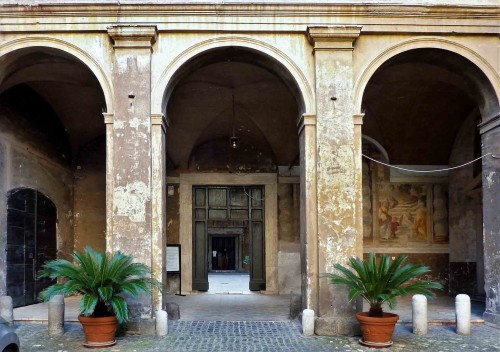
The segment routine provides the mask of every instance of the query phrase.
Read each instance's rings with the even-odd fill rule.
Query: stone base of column
[[[490,312],[486,312],[483,314],[483,318],[485,322],[487,325],[491,325],[497,328],[500,328],[500,314],[495,314]]]
[[[130,321],[125,324],[124,325],[119,333],[123,336],[123,335],[128,336],[156,336],[156,319],[152,318],[142,318],[137,321]]]
[[[359,324],[355,316],[351,317],[320,317],[316,318],[315,323],[315,334],[322,336],[348,336],[361,335],[361,332]]]

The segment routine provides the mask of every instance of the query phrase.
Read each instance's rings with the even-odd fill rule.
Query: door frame
[[[278,255],[277,186],[278,179],[276,174],[245,174],[247,175],[214,173],[206,174],[181,174],[179,178],[180,208],[179,206],[180,228],[181,260],[181,280],[182,294],[189,294],[193,293],[192,286],[192,262],[193,258],[192,247],[193,226],[192,222],[193,216],[193,201],[192,192],[193,186],[241,186],[260,185],[264,186],[265,202],[265,218],[264,225],[265,247],[265,262],[266,290],[260,292],[268,294],[278,294]]]

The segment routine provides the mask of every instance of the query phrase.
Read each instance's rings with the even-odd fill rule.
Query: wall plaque
[[[166,271],[169,273],[180,273],[180,254],[181,246],[179,245],[167,245],[166,252]]]

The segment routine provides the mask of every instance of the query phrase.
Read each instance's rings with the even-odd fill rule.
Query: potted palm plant
[[[333,266],[339,273],[327,273],[322,276],[329,278],[332,284],[345,285],[348,289],[348,299],[351,301],[361,297],[369,303],[370,307],[369,312],[358,312],[356,316],[361,328],[363,336],[360,340],[360,344],[371,347],[388,347],[392,345],[392,336],[396,323],[399,318],[397,314],[383,312],[383,305],[387,304],[390,310],[395,307],[397,297],[401,297],[410,294],[422,294],[429,298],[435,296],[431,289],[442,289],[441,283],[421,279],[417,280],[418,277],[430,271],[429,267],[419,264],[405,263],[407,256],[401,255],[394,260],[387,255],[382,255],[378,263],[374,253],[370,253],[368,260],[364,261],[359,258],[350,258],[348,265],[350,269],[339,264]]]
[[[110,256],[86,246],[83,252],[75,251],[73,255],[73,262],[63,259],[57,259],[46,262],[39,273],[39,278],[59,279],[58,282],[49,287],[40,294],[40,298],[46,301],[56,295],[64,295],[81,294],[79,322],[80,321],[83,327],[86,338],[85,347],[108,347],[115,344],[115,334],[119,323],[127,321],[129,317],[129,307],[122,294],[127,294],[134,298],[140,293],[151,293],[154,288],[161,289],[161,285],[158,281],[151,278],[151,272],[149,267],[141,263],[134,263],[132,257],[119,252]]]

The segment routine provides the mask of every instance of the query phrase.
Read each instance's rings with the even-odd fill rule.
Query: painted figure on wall
[[[381,187],[380,192],[380,200],[378,209],[379,231],[379,236],[380,240],[385,241],[389,244],[403,244],[409,242],[427,242],[429,236],[427,226],[428,219],[427,202],[427,185],[398,184],[386,184]]]

